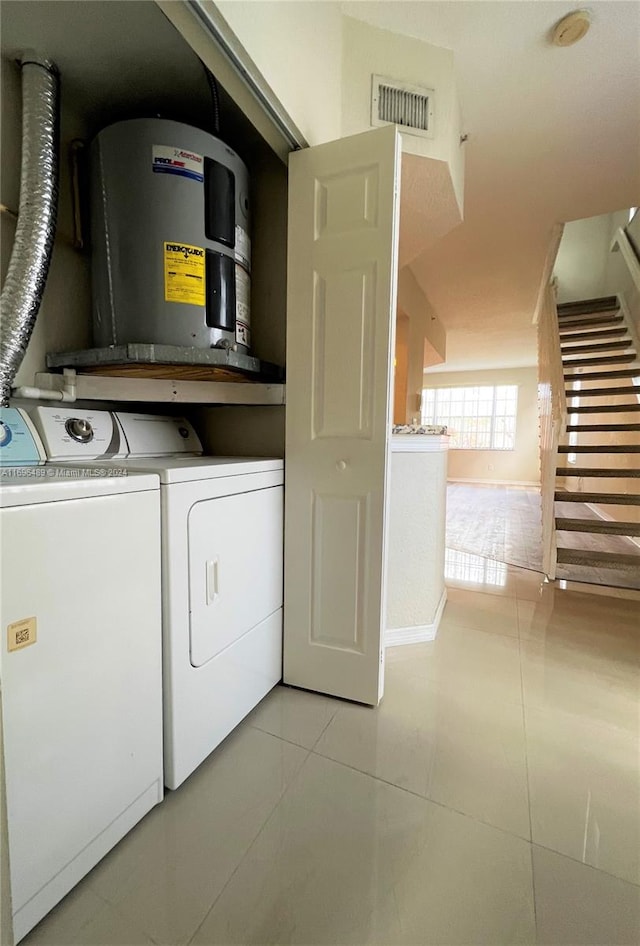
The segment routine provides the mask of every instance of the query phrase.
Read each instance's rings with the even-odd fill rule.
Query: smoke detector
[[[561,47],[571,46],[579,41],[585,36],[589,29],[591,24],[591,16],[588,10],[579,10],[570,13],[558,21],[552,29],[551,40],[554,45]]]

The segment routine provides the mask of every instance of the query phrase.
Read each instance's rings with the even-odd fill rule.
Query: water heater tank
[[[197,128],[164,119],[136,119],[113,124],[99,133],[91,145],[91,218],[94,345],[101,347],[131,343],[145,343],[202,347],[250,347],[250,281],[249,186],[247,168],[235,152],[220,140]]]

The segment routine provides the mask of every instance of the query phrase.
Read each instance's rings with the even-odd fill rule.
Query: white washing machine
[[[193,456],[203,448],[190,424],[182,419],[117,412],[114,417],[122,439],[112,438],[111,448],[124,444],[130,456],[116,463],[126,469],[157,474],[160,478],[162,518],[164,717],[165,786],[175,790],[281,679],[282,661],[283,550],[283,490],[284,462],[280,459],[254,459]],[[32,415],[53,462],[77,453],[77,444],[60,441],[56,452],[54,431],[65,429],[72,421],[93,426],[96,417],[66,406],[62,408],[38,408]]]
[[[0,666],[13,921],[16,941],[20,939],[163,797],[162,756],[160,498],[159,477],[150,473],[116,476],[36,465],[2,470],[0,475],[1,625]],[[19,412],[9,409],[0,418],[0,460],[17,463],[33,432]],[[27,450],[28,462],[37,462],[38,449]]]

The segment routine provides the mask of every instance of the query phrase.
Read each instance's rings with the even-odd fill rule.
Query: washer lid
[[[124,470],[116,475],[111,468],[97,465],[89,470],[74,466],[58,467],[48,466],[6,468],[0,471],[0,508],[4,508],[140,492],[159,489],[159,477],[151,473],[137,473]]]
[[[280,459],[235,457],[166,457],[162,458],[134,458],[121,462],[124,467],[131,470],[155,472],[159,475],[161,484],[169,484],[199,481],[224,477],[243,476],[247,474],[270,472],[284,470],[284,461]]]

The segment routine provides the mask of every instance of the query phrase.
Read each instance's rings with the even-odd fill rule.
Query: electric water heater
[[[250,349],[250,281],[249,186],[247,168],[235,152],[217,138],[197,128],[173,121],[152,118],[121,121],[102,130],[91,145],[91,219],[94,346],[99,347],[136,343]]]

